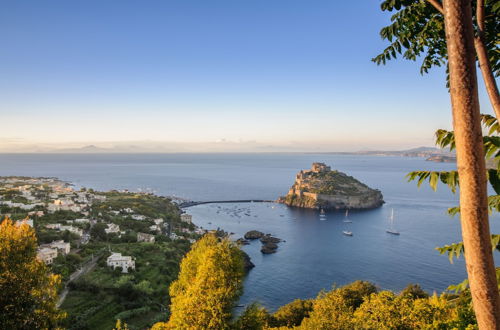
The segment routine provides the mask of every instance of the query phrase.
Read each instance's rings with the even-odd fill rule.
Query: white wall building
[[[137,242],[147,242],[154,243],[155,241],[155,236],[150,234],[144,233],[137,233]]]
[[[130,256],[122,256],[121,253],[112,253],[107,259],[107,266],[111,267],[115,270],[117,266],[122,268],[122,273],[128,273],[129,268],[130,269],[135,270],[135,260]]]
[[[55,248],[42,247],[44,248],[39,248],[37,252],[37,257],[46,264],[52,264],[54,259],[58,256],[58,250]]]
[[[33,227],[33,220],[31,219],[25,219],[23,220],[17,220],[15,224],[18,226],[19,226],[25,223],[29,225],[31,227]]]
[[[181,221],[188,223],[191,223],[192,221],[192,215],[191,215],[184,213],[185,214],[181,214],[180,219],[181,217]]]
[[[112,223],[108,223],[110,224],[107,224],[108,228],[104,229],[106,233],[106,234],[115,233],[119,233],[120,231],[120,229],[118,225]]]
[[[77,235],[81,237],[83,234],[83,230],[79,228],[71,226],[64,225],[60,225],[59,230],[62,231],[68,230],[68,231]]]
[[[57,240],[59,241],[54,241],[48,244],[41,245],[40,247],[45,248],[49,248],[56,249],[65,255],[69,253],[71,248],[69,243],[62,240]]]

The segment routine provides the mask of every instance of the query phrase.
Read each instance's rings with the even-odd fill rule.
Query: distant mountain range
[[[455,159],[455,153],[433,147],[421,147],[404,150],[371,150],[349,151],[324,151],[325,147],[322,145],[323,150],[311,150],[310,146],[303,149],[312,151],[301,151],[299,146],[289,146],[269,145],[258,143],[254,141],[238,142],[225,141],[217,142],[200,143],[158,142],[132,141],[128,143],[117,143],[89,144],[82,146],[60,147],[56,145],[31,145],[22,146],[9,150],[2,150],[0,147],[0,153],[12,152],[23,153],[64,153],[87,154],[137,153],[192,153],[203,152],[207,153],[214,152],[230,153],[232,152],[243,153],[247,152],[254,153],[296,153],[319,154],[336,154],[359,155],[390,156],[417,157],[434,158],[429,160],[438,161],[445,156],[448,161]]]
[[[366,150],[351,152],[332,152],[329,154],[338,154],[361,155],[391,156],[417,157],[425,157],[427,158],[437,156],[455,157],[455,153],[433,147],[419,147],[406,150],[389,151],[373,150]]]

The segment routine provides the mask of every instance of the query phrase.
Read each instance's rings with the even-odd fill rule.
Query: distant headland
[[[296,176],[295,182],[286,196],[278,198],[278,202],[291,206],[304,208],[321,209],[369,209],[379,207],[384,203],[382,194],[379,190],[373,189],[362,183],[356,179],[344,173],[335,170],[323,163],[313,163],[311,170],[302,170]]]

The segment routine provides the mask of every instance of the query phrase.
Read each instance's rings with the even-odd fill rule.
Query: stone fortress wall
[[[314,193],[306,191],[310,186],[307,179],[314,173],[328,172],[331,171],[331,167],[326,165],[323,163],[313,163],[311,170],[303,170],[298,173],[294,184],[288,193],[288,196],[294,196],[299,199],[309,199],[314,200],[317,208],[352,209],[366,209],[375,208],[381,206],[383,202],[383,197],[380,191],[376,190],[371,190],[365,194],[352,196],[346,195],[329,195]]]

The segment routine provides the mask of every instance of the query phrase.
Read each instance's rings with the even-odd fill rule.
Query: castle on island
[[[324,163],[314,162],[311,169],[298,171],[293,185],[285,196],[277,200],[288,205],[305,208],[328,209],[366,209],[379,207],[384,203],[382,193],[378,190],[372,189],[354,178],[343,173],[332,169]]]

